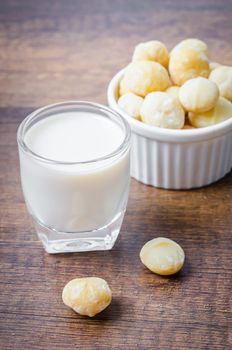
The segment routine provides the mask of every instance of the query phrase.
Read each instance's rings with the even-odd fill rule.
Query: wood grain
[[[16,130],[22,119],[35,108],[50,103],[70,99],[84,99],[106,103],[106,87],[113,74],[128,63],[135,43],[153,38],[165,41],[170,48],[181,39],[189,36],[202,38],[208,42],[213,60],[228,64],[232,62],[231,36],[232,38],[232,1],[205,0],[192,2],[180,1],[140,1],[136,0],[96,1],[27,1],[7,0],[0,3],[0,230],[0,349],[7,350],[18,349],[50,349],[98,349],[225,350],[232,348],[232,266],[231,252],[232,202],[232,175],[230,174],[214,185],[194,191],[167,191],[146,186],[132,180],[128,208],[119,239],[112,251],[81,254],[47,255],[37,240],[25,207],[20,185],[16,138]],[[94,319],[80,317],[63,305],[61,299],[62,288],[68,280],[74,277],[99,274],[108,281],[113,291],[113,304]],[[166,236],[178,241],[186,252],[186,264],[180,274],[171,278],[165,278],[152,274],[141,265],[138,255],[142,245],[148,240],[157,236]]]

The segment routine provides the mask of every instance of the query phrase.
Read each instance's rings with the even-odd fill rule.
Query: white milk
[[[42,120],[35,124],[25,136],[25,142],[32,151],[43,157],[59,161],[70,162],[79,162],[92,160],[106,155],[111,153],[117,149],[123,141],[124,136],[120,126],[113,122],[109,119],[96,114],[85,112],[80,113],[76,112],[69,112],[67,113],[60,113],[48,118]],[[79,114],[77,118],[77,113]]]
[[[20,152],[22,186],[28,208],[31,214],[41,223],[48,227],[61,231],[67,232],[88,231],[100,228],[110,223],[121,210],[125,209],[128,191],[129,175],[129,151],[127,150],[124,154],[107,160],[83,164],[55,164],[33,158],[24,152]],[[96,114],[84,112],[69,112],[57,114],[41,120],[35,124],[27,131],[24,140],[29,149],[38,155],[53,160],[65,162],[83,162],[106,156],[116,150],[123,143],[124,133],[120,126],[108,118]]]

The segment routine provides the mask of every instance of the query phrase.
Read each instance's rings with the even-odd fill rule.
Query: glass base
[[[46,251],[51,254],[57,253],[78,252],[90,251],[103,250],[110,250],[114,245],[119,234],[125,212],[123,211],[107,225],[96,230],[83,232],[74,232],[68,233],[55,230],[48,227],[39,222],[34,219],[35,228],[39,239],[40,239]]]

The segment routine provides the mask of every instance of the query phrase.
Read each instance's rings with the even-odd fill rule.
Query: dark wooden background
[[[111,77],[129,61],[135,44],[149,39],[163,40],[170,48],[184,37],[200,37],[208,42],[213,60],[228,64],[232,64],[232,1],[223,0],[183,1],[120,0],[110,1],[41,0],[37,1],[11,0],[0,0],[0,232],[0,346],[0,350],[111,349],[165,349],[224,350],[232,349],[232,301],[231,297],[232,283],[232,234],[232,174],[208,188],[191,191],[167,191],[145,186],[132,179],[128,208],[119,239],[112,251],[62,255],[48,255],[38,242],[25,207],[20,185],[16,138],[17,127],[24,117],[35,108],[51,103],[71,99],[83,99],[106,103],[106,88]],[[110,307],[94,319],[80,317],[63,305],[61,298],[62,287],[73,277],[99,275],[108,281],[113,291],[113,301]],[[183,271],[177,276],[170,278],[162,278],[151,273],[143,267],[139,260],[139,250],[146,241],[157,236],[166,236],[178,241],[184,248],[187,258]]]

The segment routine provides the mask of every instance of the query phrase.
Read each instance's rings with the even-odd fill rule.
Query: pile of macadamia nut
[[[138,44],[135,48],[131,63],[126,67],[124,75],[119,86],[119,96],[118,103],[121,109],[132,117],[147,124],[158,127],[173,129],[185,129],[205,127],[219,123],[231,117],[232,117],[232,67],[224,66],[209,60],[208,49],[206,43],[198,39],[191,38],[182,41],[171,50],[170,54],[163,42],[157,41],[151,41]]]

